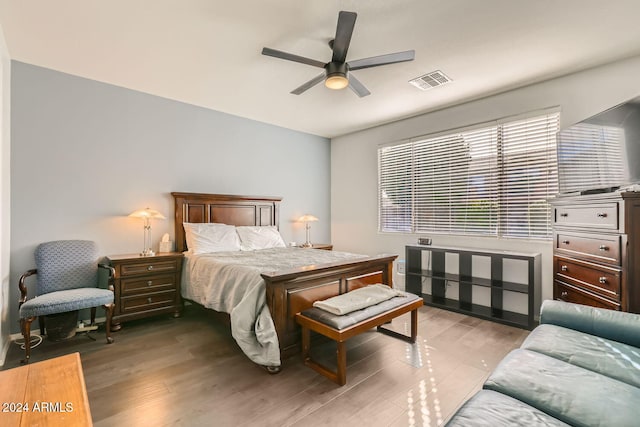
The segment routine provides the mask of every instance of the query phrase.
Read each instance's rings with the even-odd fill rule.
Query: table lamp
[[[298,221],[303,222],[305,222],[306,234],[306,242],[302,245],[300,246],[308,248],[313,246],[310,240],[310,222],[318,221],[318,218],[310,214],[305,214],[298,219]]]
[[[155,210],[147,208],[145,209],[137,210],[128,215],[129,217],[142,218],[144,221],[144,246],[143,250],[140,254],[140,256],[154,256],[155,252],[151,248],[151,228],[150,219],[167,219],[161,213]]]

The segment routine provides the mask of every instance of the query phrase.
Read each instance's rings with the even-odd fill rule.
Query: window
[[[551,234],[550,209],[546,200],[557,192],[556,135],[559,123],[559,112],[550,112],[539,116],[507,121],[470,130],[450,133],[436,137],[416,138],[410,141],[378,148],[379,174],[379,230],[384,232],[443,233],[531,238],[549,238]]]

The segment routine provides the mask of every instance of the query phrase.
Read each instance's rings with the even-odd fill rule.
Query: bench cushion
[[[389,311],[393,309],[421,298],[420,296],[402,291],[402,295],[394,297],[377,304],[343,315],[336,315],[315,307],[306,310],[301,313],[304,316],[318,321],[339,330],[341,330],[382,313]]]

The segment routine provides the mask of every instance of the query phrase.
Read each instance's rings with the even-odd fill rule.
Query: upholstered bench
[[[296,320],[302,328],[302,356],[305,364],[331,380],[342,386],[346,383],[346,352],[345,341],[374,327],[380,332],[412,343],[416,341],[417,331],[417,311],[423,304],[422,298],[414,294],[398,291],[399,295],[365,308],[341,315],[337,315],[316,307],[311,308],[296,314]],[[335,372],[312,359],[310,355],[310,330],[316,332],[337,342],[337,368]],[[406,336],[380,326],[391,321],[392,319],[411,311],[411,336]],[[333,298],[348,297],[349,293]]]

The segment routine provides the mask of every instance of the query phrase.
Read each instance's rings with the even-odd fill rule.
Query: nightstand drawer
[[[598,235],[558,232],[555,236],[555,246],[558,251],[566,252],[569,254],[612,264],[620,265],[621,259],[621,235]]]
[[[555,264],[556,279],[584,288],[609,298],[620,301],[621,275],[620,270],[590,263],[556,257]]]
[[[574,303],[603,308],[615,310],[620,310],[620,304],[601,297],[597,295],[576,287],[555,280],[554,283],[554,299]]]
[[[121,295],[128,295],[160,291],[165,290],[174,290],[176,286],[175,281],[175,275],[171,274],[165,275],[154,275],[156,274],[143,277],[126,279],[121,279]]]
[[[156,308],[160,308],[174,305],[176,297],[176,293],[175,289],[170,291],[157,292],[136,296],[122,297],[120,300],[120,309],[123,314],[142,311],[147,311]]]
[[[144,274],[162,272],[173,272],[177,270],[178,263],[182,260],[171,259],[173,260],[157,260],[159,261],[150,260],[145,262],[126,264],[121,265],[121,276],[128,276],[140,274]]]
[[[609,203],[600,203],[588,205],[578,205],[556,206],[554,220],[556,226],[561,226],[565,225],[574,228],[578,227],[603,229],[610,230],[617,230],[619,227],[619,205],[616,201]]]

